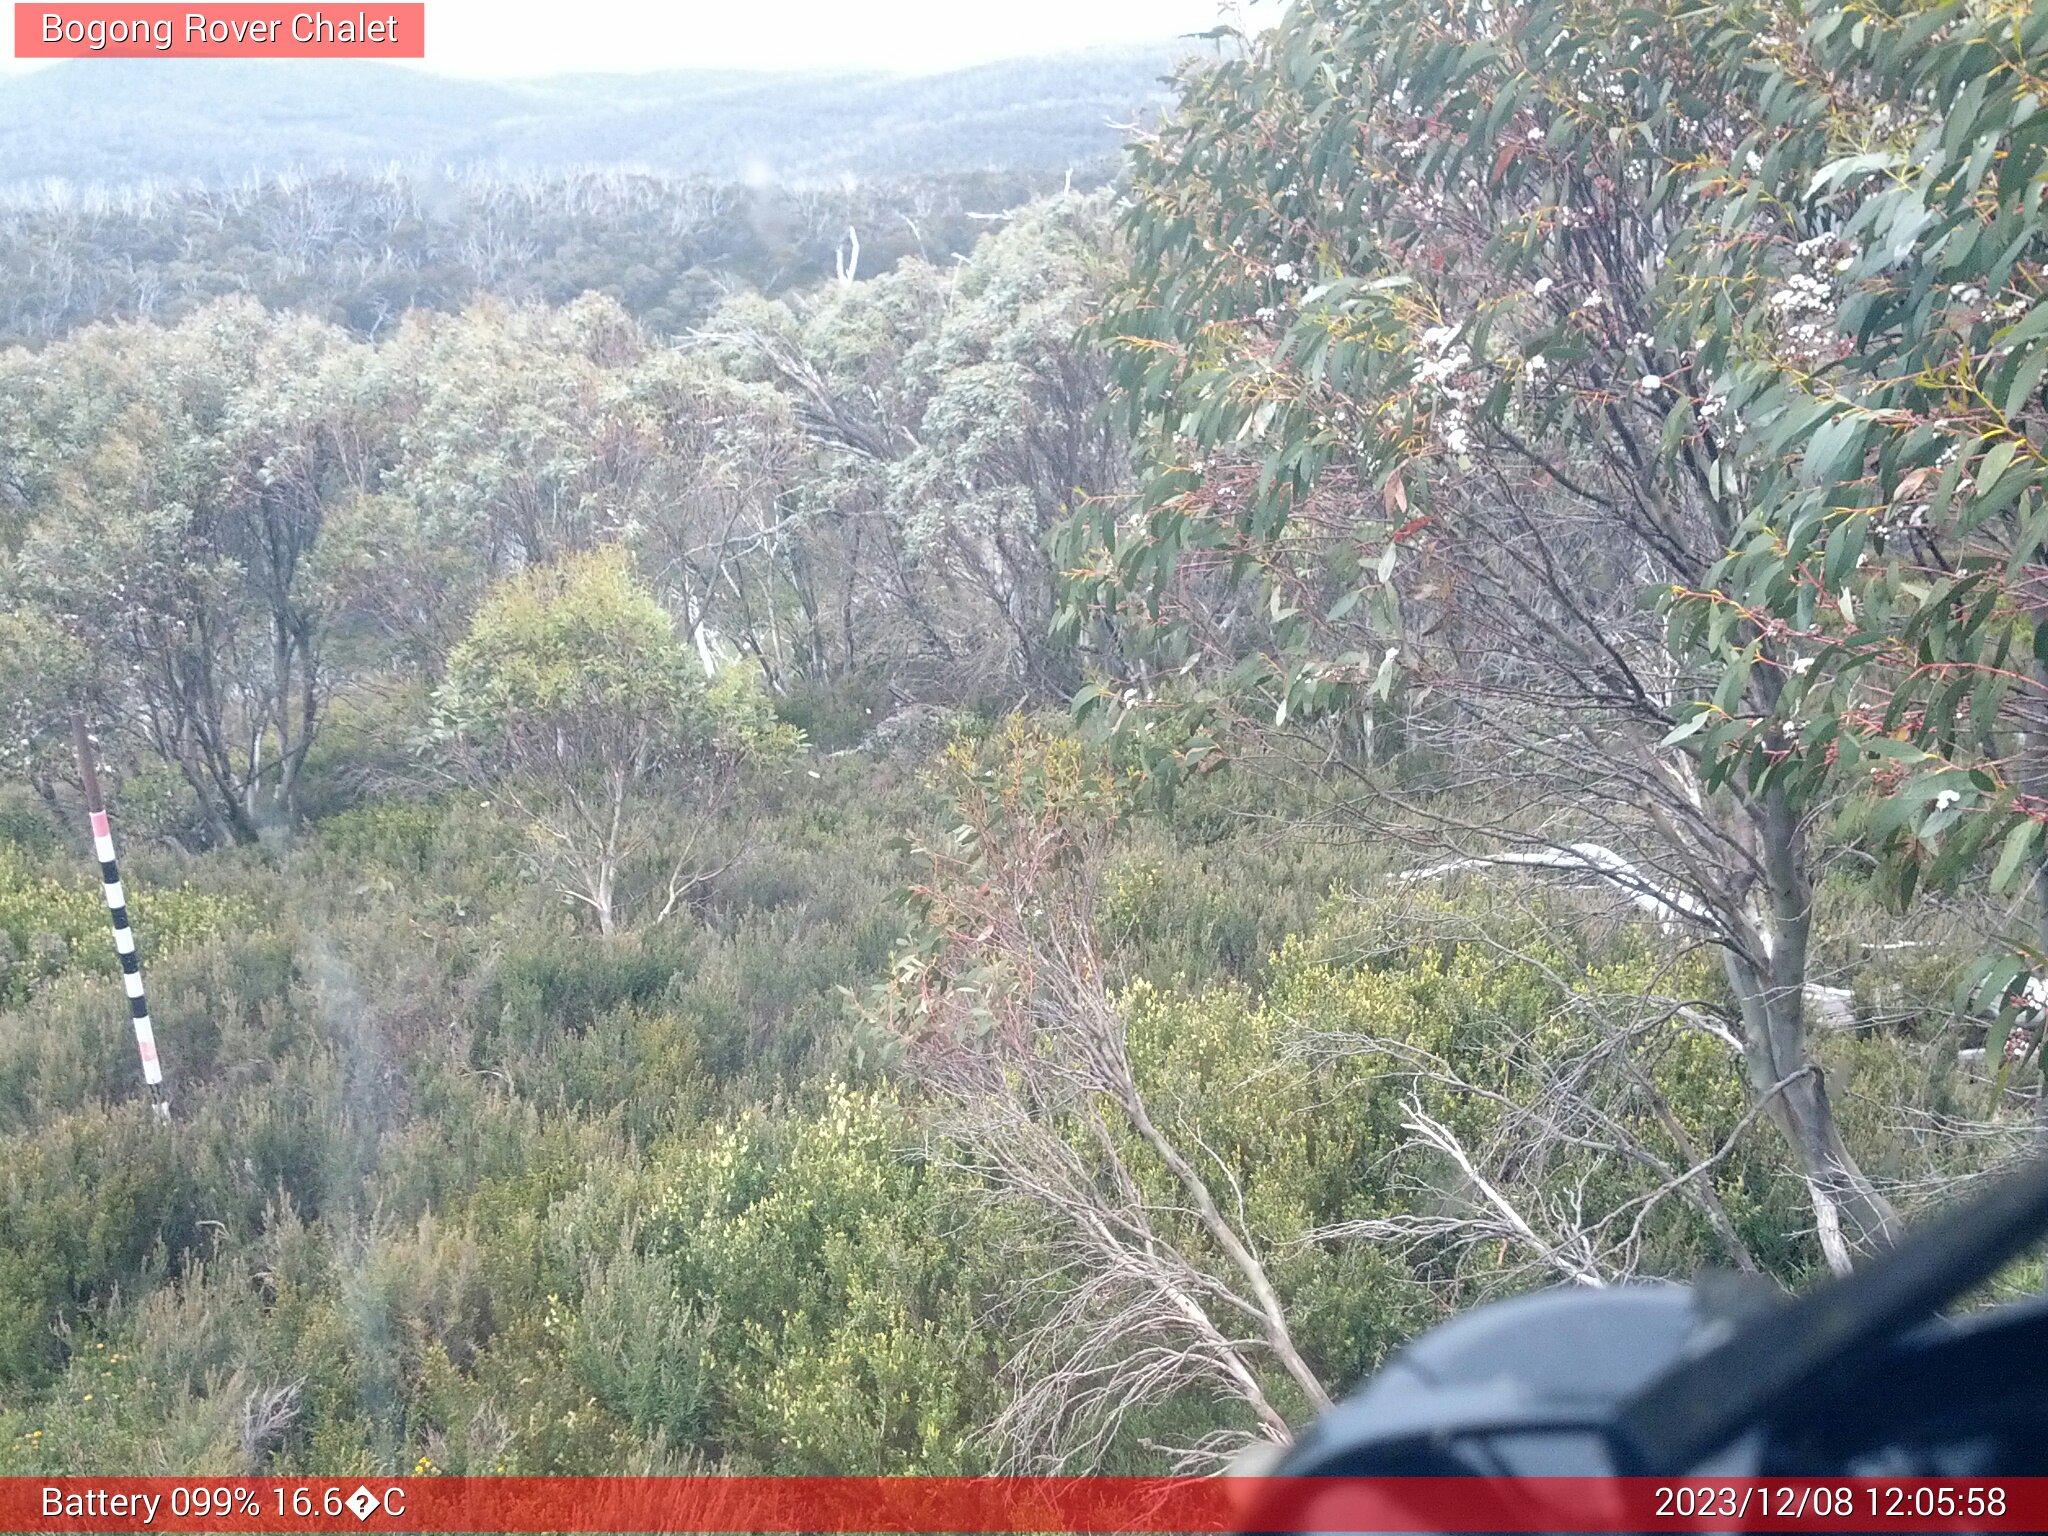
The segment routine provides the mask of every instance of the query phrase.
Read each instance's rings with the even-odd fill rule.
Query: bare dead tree
[[[302,1381],[293,1381],[250,1390],[243,1401],[239,1438],[244,1475],[260,1475],[268,1465],[270,1457],[281,1447],[298,1421],[301,1413]]]
[[[1023,1338],[1014,1368],[1017,1391],[1000,1425],[1014,1459],[1027,1465],[1086,1462],[1133,1412],[1184,1391],[1201,1391],[1241,1408],[1245,1429],[1181,1450],[1191,1462],[1219,1463],[1249,1439],[1288,1440],[1291,1414],[1326,1409],[1331,1396],[1296,1344],[1282,1297],[1234,1190],[1219,1190],[1207,1156],[1159,1118],[1135,1069],[1093,916],[1112,821],[1077,783],[1074,796],[970,795],[962,804],[974,854],[936,853],[932,880],[922,893],[938,943],[935,956],[905,968],[878,1010],[935,1107],[944,1157],[973,1172],[993,1195],[1050,1219],[1055,1263],[1019,1284]]]

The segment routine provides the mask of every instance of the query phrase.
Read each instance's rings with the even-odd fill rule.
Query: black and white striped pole
[[[147,1004],[137,951],[102,795],[92,743],[82,714],[73,714],[72,725],[81,782],[112,926],[114,943],[130,1011],[145,1083],[157,1112],[168,1117],[169,1104]]]

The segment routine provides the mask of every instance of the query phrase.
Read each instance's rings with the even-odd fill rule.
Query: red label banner
[[[626,1532],[1153,1533],[1255,1530],[1304,1532],[2048,1531],[2048,1478],[1967,1479],[937,1478],[546,1478],[112,1479],[0,1477],[0,1530],[15,1532]]]
[[[186,6],[163,4],[14,4],[14,50],[16,58],[354,58],[419,59],[425,56],[425,3],[382,3],[354,7],[235,3]]]

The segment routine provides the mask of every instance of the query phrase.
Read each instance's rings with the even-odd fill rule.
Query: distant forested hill
[[[111,184],[158,177],[232,180],[254,172],[377,168],[395,162],[543,173],[593,165],[631,165],[694,176],[803,184],[838,178],[984,170],[1059,170],[1114,154],[1119,130],[1168,99],[1162,80],[1177,55],[1177,45],[1007,62],[936,75],[762,75],[720,72],[564,77],[535,82],[465,82],[379,63],[83,60],[0,82],[0,183],[49,178]]]
[[[729,293],[748,288],[771,294],[804,288],[853,268],[862,278],[887,271],[908,256],[946,265],[1023,203],[1061,188],[1070,173],[1052,170],[948,172],[809,187],[750,184],[652,171],[448,172],[392,167],[378,171],[278,172],[224,185],[145,183],[113,188],[64,182],[18,188],[0,203],[0,342],[40,343],[97,320],[176,318],[213,299],[242,294],[376,336],[412,309],[456,310],[488,295],[512,301],[562,303],[590,290],[612,297],[655,334],[674,335],[697,324]],[[1116,162],[1106,157],[1073,178],[1077,187],[1110,180]]]

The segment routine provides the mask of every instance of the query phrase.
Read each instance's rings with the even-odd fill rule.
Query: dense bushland
[[[913,752],[824,756],[750,784],[699,839],[715,869],[681,919],[604,939],[529,870],[529,831],[511,804],[469,791],[371,800],[313,823],[283,854],[132,846],[136,915],[176,1100],[167,1126],[140,1104],[88,866],[53,838],[12,851],[7,902],[91,918],[63,950],[32,928],[0,1033],[3,1451],[12,1472],[84,1468],[556,1471],[722,1467],[827,1472],[988,1470],[1014,1452],[988,1426],[1014,1426],[1017,1452],[1129,1469],[1156,1466],[1235,1428],[1200,1381],[1175,1380],[1102,1423],[1029,1401],[1084,1327],[1067,1309],[1079,1261],[1045,1208],[977,1156],[971,1126],[935,1115],[903,1039],[844,994],[889,974],[920,860],[903,841],[941,843],[959,814]],[[1615,1020],[1638,1032],[1656,1085],[1622,1120],[1672,1172],[1707,1155],[1730,1237],[1682,1195],[1631,1206],[1665,1177],[1590,1152],[1525,1175],[1586,1218],[1611,1217],[1592,1252],[1653,1274],[1746,1260],[1791,1281],[1816,1265],[1798,1181],[1748,1115],[1739,1064],[1713,1025],[1659,1017],[1678,999],[1715,1012],[1709,971],[1583,899],[1388,891],[1389,852],[1268,826],[1266,797],[1214,785],[1118,836],[1097,913],[1138,1080],[1169,1132],[1199,1146],[1235,1192],[1317,1379],[1340,1391],[1445,1308],[1559,1275],[1536,1254],[1479,1223],[1408,1128],[1424,1112],[1482,1155],[1511,1153],[1558,1089],[1555,1067]],[[1824,1045],[1858,1149],[1900,1184],[1969,1167],[1933,1130],[1938,1117],[1987,1114],[1989,1082],[1957,1067],[1943,996],[1966,936],[1887,984],[1884,1022]],[[1200,1233],[1163,1231],[1198,1268],[1217,1262]],[[973,726],[956,753],[1016,751]],[[1873,940],[1891,931],[1855,900],[1850,925]]]
[[[1072,164],[1056,160],[1035,170],[1005,159],[998,168],[784,186],[642,169],[438,172],[426,167],[278,172],[239,180],[106,186],[47,183],[18,186],[0,200],[0,340],[41,343],[93,322],[129,319],[172,321],[217,298],[246,295],[369,335],[381,334],[414,309],[454,310],[491,296],[514,302],[564,303],[586,292],[603,292],[661,335],[696,327],[732,290],[799,291],[851,265],[863,276],[885,272],[910,255],[941,263],[966,250],[1007,211],[1072,179]]]

